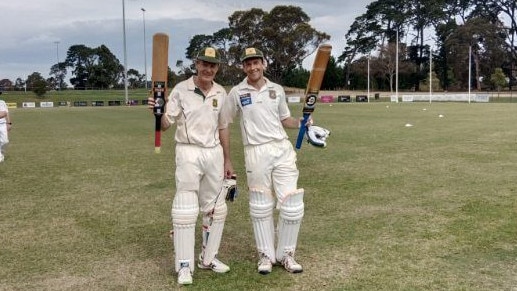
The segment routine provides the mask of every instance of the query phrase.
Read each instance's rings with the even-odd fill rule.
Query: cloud
[[[105,45],[123,62],[123,46],[122,3],[125,3],[126,35],[126,45],[128,68],[133,68],[143,73],[145,60],[147,58],[148,72],[151,72],[152,35],[157,32],[169,33],[170,39],[170,58],[172,69],[178,59],[185,59],[185,51],[192,36],[199,34],[211,34],[228,25],[228,17],[236,10],[248,10],[255,6],[268,12],[277,5],[289,5],[300,6],[311,19],[311,25],[316,29],[331,35],[334,56],[339,56],[344,46],[344,35],[355,18],[366,11],[366,6],[372,0],[359,0],[345,4],[343,0],[320,1],[306,0],[289,1],[257,0],[215,0],[135,0],[115,1],[94,0],[82,1],[56,0],[26,0],[24,1],[1,1],[0,9],[4,13],[0,19],[0,27],[3,27],[0,51],[0,79],[8,78],[13,81],[18,77],[25,79],[33,72],[39,72],[47,79],[51,67],[58,60],[63,61],[70,46],[77,44],[83,44],[90,47]],[[144,55],[144,36],[143,26],[145,16],[147,57]],[[310,57],[303,63],[313,64]],[[146,9],[145,13],[141,11],[142,6]]]

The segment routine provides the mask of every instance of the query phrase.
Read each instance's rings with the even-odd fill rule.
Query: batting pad
[[[302,219],[304,215],[304,205],[303,201],[304,189],[299,189],[290,193],[289,193],[280,205],[280,211],[278,221],[278,247],[276,253],[277,260],[279,261],[288,253],[294,254],[296,248],[299,231]]]
[[[207,266],[213,261],[217,254],[219,249],[222,237],[225,220],[227,213],[227,207],[226,203],[221,203],[216,205],[213,212],[203,216],[203,241],[202,246],[203,248],[202,253],[203,261],[203,265]]]
[[[185,266],[187,263],[193,273],[194,267],[193,263],[195,259],[194,253],[195,237],[195,229],[197,218],[199,211],[197,196],[195,192],[178,192],[174,198],[171,214],[172,218],[174,233],[173,239],[174,243],[175,259],[175,269],[177,273],[180,269],[180,265]]]
[[[250,214],[255,235],[256,245],[258,252],[266,255],[270,259],[272,263],[275,263],[274,244],[274,237],[275,233],[273,215],[274,204],[275,200],[270,191],[266,191],[255,189],[250,189],[249,203],[250,207]]]

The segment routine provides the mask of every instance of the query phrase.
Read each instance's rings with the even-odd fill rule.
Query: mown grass
[[[305,266],[302,274],[289,274],[277,266],[268,277],[257,274],[254,240],[248,212],[248,202],[241,142],[237,126],[233,126],[232,154],[234,165],[239,175],[240,197],[230,205],[220,256],[232,269],[228,275],[196,270],[192,286],[179,288],[172,273],[172,245],[168,234],[170,227],[170,208],[174,191],[174,168],[172,131],[165,134],[161,154],[154,154],[153,137],[153,117],[144,106],[131,107],[11,109],[13,124],[6,161],[0,165],[0,290],[314,290],[517,290],[517,189],[515,178],[517,157],[516,104],[398,103],[376,102],[368,104],[319,104],[314,115],[317,124],[332,130],[328,148],[320,149],[304,144],[298,155],[300,174],[299,186],[306,189],[305,214],[296,258]],[[300,105],[292,105],[292,114],[299,115]],[[292,141],[298,132],[289,130]]]

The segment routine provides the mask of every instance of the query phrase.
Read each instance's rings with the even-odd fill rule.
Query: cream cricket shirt
[[[175,141],[178,143],[197,145],[203,147],[213,147],[220,144],[219,135],[219,130],[228,127],[228,118],[224,118],[220,112],[227,98],[226,92],[224,88],[215,82],[207,96],[203,96],[203,94],[195,85],[192,77],[187,80],[181,82],[176,85],[170,93],[166,107],[165,115],[171,123],[176,123]]]
[[[281,86],[266,79],[266,85],[259,90],[247,84],[247,78],[232,89],[229,94],[229,106],[232,117],[240,115],[240,121],[243,143],[245,145],[255,145],[264,144],[273,141],[279,141],[289,138],[280,121],[290,116],[290,111],[287,104],[285,92]]]

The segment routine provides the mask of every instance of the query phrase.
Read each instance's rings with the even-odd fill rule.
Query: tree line
[[[351,26],[343,34],[346,44],[345,48],[333,48],[342,51],[338,58],[331,57],[322,86],[326,90],[347,89],[357,89],[394,90],[395,85],[402,90],[427,91],[430,77],[436,90],[465,90],[469,88],[480,90],[515,86],[517,73],[517,27],[516,18],[517,6],[514,0],[379,0],[371,3],[366,7],[366,12],[355,18]],[[228,18],[228,26],[208,35],[194,35],[185,51],[185,57],[190,63],[178,59],[175,70],[169,69],[169,82],[171,86],[195,73],[192,62],[200,49],[205,46],[214,46],[220,51],[223,61],[216,81],[224,85],[234,85],[244,78],[238,58],[245,47],[252,46],[259,48],[265,53],[267,66],[267,78],[286,86],[304,88],[310,72],[302,66],[302,62],[322,44],[331,38],[328,34],[316,30],[309,24],[310,18],[300,7],[279,5],[268,11],[256,8],[234,12]],[[25,80],[17,79],[14,84],[14,88],[42,86],[46,88],[66,88],[65,75],[71,73],[70,84],[76,89],[107,89],[124,87],[124,69],[117,57],[105,46],[90,48],[83,45],[74,45],[68,49],[65,61],[52,66],[50,70],[51,77],[45,80],[36,71]],[[127,79],[130,88],[146,87],[145,76],[134,69],[129,69]],[[399,81],[395,84],[396,74]]]

